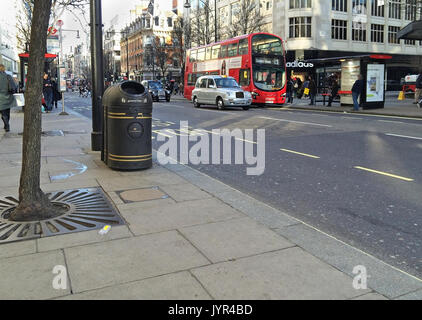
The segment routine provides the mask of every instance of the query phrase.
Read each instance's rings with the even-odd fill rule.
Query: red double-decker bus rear
[[[208,45],[190,49],[187,53],[184,86],[184,97],[191,100],[192,94],[196,81],[200,76],[207,75],[225,75],[234,77],[243,89],[251,92],[253,99],[253,104],[258,105],[281,105],[285,103],[286,99],[286,78],[285,57],[283,43],[282,39],[275,35],[267,33],[252,33],[254,34],[245,35]]]

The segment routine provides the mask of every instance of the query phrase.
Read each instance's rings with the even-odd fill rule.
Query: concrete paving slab
[[[95,187],[99,186],[99,184],[96,179],[85,179],[81,178],[83,179],[75,179],[71,181],[63,180],[60,182],[49,183],[45,184],[41,184],[41,189],[45,192],[49,192],[65,190],[74,189],[84,188]]]
[[[231,206],[244,213],[250,217],[263,224],[270,228],[279,228],[296,224],[300,223],[299,222],[280,211],[267,205],[240,192],[233,189],[227,192],[218,192],[214,193],[215,196]]]
[[[0,259],[3,258],[12,257],[30,254],[36,253],[36,241],[34,240],[28,240],[24,241],[21,241],[9,243],[1,244],[0,247]]]
[[[78,246],[95,243],[108,241],[118,239],[124,238],[128,238],[132,236],[127,226],[116,226],[111,228],[111,230],[106,235],[100,235],[98,230],[87,231],[83,232],[73,233],[42,238],[37,239],[38,252],[48,251]]]
[[[180,229],[180,232],[202,252],[209,259],[214,263],[238,258],[281,249],[294,246],[294,245],[272,231],[249,218],[241,218],[221,222],[211,223]]]
[[[387,298],[382,295],[381,295],[377,293],[370,293],[351,299],[354,300],[388,300]]]
[[[125,202],[127,203],[134,202],[141,202],[146,201],[163,199],[168,198],[168,195],[158,188],[156,187],[151,187],[153,188],[148,188],[132,189],[124,191],[118,192],[119,197]]]
[[[119,177],[115,178],[102,178],[96,179],[105,191],[117,191],[147,187],[157,186],[157,183],[148,179],[143,177],[134,179],[129,179],[126,177]]]
[[[422,300],[422,290],[418,290],[401,296],[396,298],[396,300]]]
[[[377,292],[391,299],[422,288],[422,281],[396,269],[375,258],[364,253],[350,246],[324,234],[302,224],[288,227],[275,230],[274,231],[291,241],[297,244],[308,252],[354,278],[353,271],[354,267],[360,265],[365,267],[368,275],[367,286],[373,289]]]
[[[70,148],[56,148],[49,150],[42,150],[42,156],[52,157],[53,156],[60,156],[79,155],[83,155],[85,154],[81,148],[77,148],[73,147],[72,148],[68,147]]]
[[[14,187],[19,185],[20,178],[20,174],[19,174],[12,176],[7,176],[9,177],[0,179],[0,188],[9,187]],[[47,174],[40,174],[40,182],[41,184],[45,184],[50,182],[50,180]]]
[[[109,241],[103,243],[65,249],[69,272],[72,283],[73,292],[77,293],[147,278],[184,270],[208,264],[208,260],[199,253],[191,244],[175,231],[161,233],[132,238]]]
[[[65,266],[64,254],[60,251],[52,251],[47,253],[40,253],[10,258],[0,259],[0,266],[0,297],[1,300],[17,299],[21,300],[34,299],[49,299],[67,294],[70,294],[70,288],[69,281],[67,281],[67,289],[62,289],[58,290],[53,288],[53,282],[55,275],[53,272],[53,268],[58,265]]]
[[[151,206],[150,208],[142,210],[137,208],[129,210],[120,210],[121,214],[129,223],[130,230],[137,235],[153,233],[201,224],[227,220],[244,216],[237,211],[215,199],[204,199],[177,203],[173,205]]]
[[[65,297],[59,298],[59,300],[208,300],[212,298],[206,292],[195,278],[188,272],[179,272],[152,278],[133,282],[126,284],[90,291],[78,294],[69,295]]]
[[[81,172],[81,170],[73,169],[72,170],[64,169],[65,170],[49,171],[49,176],[53,183],[62,182],[63,180],[70,181],[84,179],[96,179],[104,177],[105,178],[116,178],[120,177],[119,173],[111,170],[97,169],[92,169],[85,171]],[[62,179],[59,177],[67,177],[66,179]]]
[[[296,299],[300,300],[315,299],[348,299],[363,294],[370,290],[355,290],[352,286],[352,278],[349,277],[304,251],[300,248],[294,247],[275,252],[267,253],[241,259],[231,262],[224,262],[204,267],[196,268],[191,271],[215,299],[229,299],[242,300],[255,299],[259,300],[264,299]]]
[[[166,185],[161,187],[168,195],[178,202],[193,200],[210,198],[214,197],[212,195],[189,183],[173,185]]]

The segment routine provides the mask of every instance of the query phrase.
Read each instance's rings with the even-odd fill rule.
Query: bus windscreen
[[[252,40],[252,49],[253,71],[253,82],[257,88],[266,91],[280,91],[285,85],[285,72],[283,52],[282,41],[277,37],[266,34],[261,34],[253,36]]]

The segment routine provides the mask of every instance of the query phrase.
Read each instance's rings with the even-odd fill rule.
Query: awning
[[[422,20],[418,20],[420,21],[415,21],[409,24],[397,33],[397,39],[419,40],[422,40]]]
[[[392,59],[392,55],[378,54],[367,54],[365,55],[346,56],[340,57],[332,57],[328,58],[312,59],[306,60],[303,62],[310,63],[319,64],[329,62],[335,63],[336,62],[342,62],[347,60],[366,59],[383,60],[387,60]]]

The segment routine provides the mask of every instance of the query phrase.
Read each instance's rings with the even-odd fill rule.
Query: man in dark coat
[[[286,93],[288,98],[287,103],[293,103],[293,90],[294,84],[291,78],[292,77],[288,77],[286,87]]]
[[[362,94],[364,86],[364,82],[361,73],[358,77],[358,78],[353,85],[352,90],[352,95],[354,106],[353,110],[356,111],[358,111],[360,107],[359,98],[360,95]]]
[[[43,94],[46,106],[47,106],[46,111],[47,113],[52,111],[53,97],[53,86],[48,74],[46,73],[44,74],[43,85]]]
[[[331,85],[331,92],[328,103],[327,107],[331,107],[332,103],[334,99],[338,94],[339,89],[339,85],[336,77],[333,77]]]
[[[309,83],[308,89],[309,87],[309,93],[311,101],[309,105],[314,105],[315,103],[315,99],[317,91],[316,84],[314,80],[313,80],[311,76],[308,77]]]
[[[10,110],[16,103],[12,92],[16,90],[16,86],[12,77],[5,72],[5,66],[2,64],[0,64],[0,109],[1,117],[4,123],[4,130],[9,133],[10,129],[10,125],[9,123],[10,117]]]

